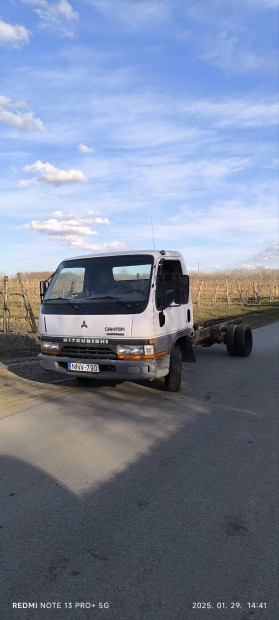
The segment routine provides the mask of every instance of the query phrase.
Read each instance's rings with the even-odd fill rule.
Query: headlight
[[[120,355],[144,355],[144,346],[142,345],[118,345],[117,348],[117,354]]]
[[[117,355],[119,359],[125,359],[136,360],[141,359],[145,360],[148,359],[152,359],[161,354],[154,354],[154,345],[117,345]]]

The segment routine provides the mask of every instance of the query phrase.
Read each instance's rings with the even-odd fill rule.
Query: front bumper
[[[42,368],[49,371],[56,372],[68,377],[73,376],[82,377],[90,379],[99,379],[128,380],[132,381],[138,379],[153,379],[165,376],[169,371],[169,365],[170,355],[152,360],[134,360],[102,359],[74,358],[62,357],[51,355],[47,355],[40,353],[39,357]],[[75,362],[88,364],[89,363],[98,364],[100,371],[96,373],[71,371],[67,370],[67,364],[70,362]]]

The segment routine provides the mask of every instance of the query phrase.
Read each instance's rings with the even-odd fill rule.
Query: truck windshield
[[[96,303],[106,304],[121,303],[130,308],[132,302],[142,303],[147,301],[149,296],[153,259],[152,255],[115,255],[117,256],[98,257],[75,259],[65,261],[60,265],[47,290],[44,297],[44,302],[56,300],[61,303],[71,300],[77,304]]]

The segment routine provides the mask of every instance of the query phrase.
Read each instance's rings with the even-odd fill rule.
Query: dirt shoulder
[[[37,335],[26,330],[19,333],[12,332],[4,334],[0,332],[0,418],[13,414],[19,411],[24,407],[28,407],[39,401],[44,397],[47,387],[49,391],[50,386],[45,384],[52,383],[56,377],[51,373],[44,372],[39,363],[38,354],[40,351],[40,342]]]
[[[35,333],[27,332],[16,333],[12,332],[10,333],[0,333],[0,361],[9,358],[13,357],[18,358],[16,357],[36,356],[40,351],[40,342],[38,337]]]
[[[30,407],[57,398],[75,382],[73,378],[62,378],[55,373],[45,371],[40,364],[38,357],[40,347],[35,338],[24,335],[7,334],[3,339],[3,334],[0,334],[0,346],[2,346],[0,361],[0,418],[12,415]]]

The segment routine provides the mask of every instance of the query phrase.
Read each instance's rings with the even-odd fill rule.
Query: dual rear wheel
[[[227,331],[226,329],[225,343],[228,353],[232,356],[248,357],[252,351],[253,341],[252,332],[249,326],[241,325],[237,325],[233,324],[228,326]]]

